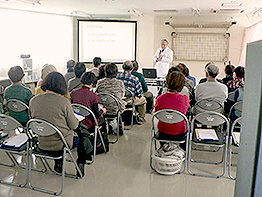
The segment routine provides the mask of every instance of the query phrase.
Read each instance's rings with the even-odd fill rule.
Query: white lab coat
[[[156,62],[155,67],[157,70],[157,77],[166,77],[167,74],[170,66],[170,62],[171,64],[173,60],[173,51],[169,48],[167,47],[161,54],[163,55],[162,59],[159,61],[157,61],[158,56],[159,58],[160,51],[162,51],[162,48],[157,49],[157,50],[153,58],[154,62]]]

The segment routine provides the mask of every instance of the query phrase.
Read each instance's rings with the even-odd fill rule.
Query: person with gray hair
[[[168,72],[170,66],[170,62],[171,64],[173,60],[173,52],[168,46],[168,40],[166,39],[162,39],[161,42],[161,47],[157,49],[157,50],[153,58],[153,60],[155,63],[155,67],[157,70],[157,77],[160,77],[165,78]]]
[[[67,84],[69,80],[75,77],[75,72],[74,74],[73,68],[75,64],[75,61],[72,59],[68,61],[67,64],[67,72],[64,76],[64,77],[66,81]]]
[[[216,64],[212,63],[210,63],[205,69],[207,81],[203,83],[197,85],[196,88],[195,93],[196,101],[199,101],[205,99],[214,99],[218,101],[223,105],[227,98],[228,94],[228,90],[227,86],[221,83],[217,82],[216,77],[218,76],[219,72],[219,68]]]

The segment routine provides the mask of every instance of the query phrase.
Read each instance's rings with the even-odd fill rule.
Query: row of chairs
[[[233,131],[241,124],[241,118],[236,119],[231,126],[229,120],[223,115],[221,113],[210,111],[203,112],[198,114],[193,117],[190,125],[188,118],[182,113],[178,111],[171,109],[163,109],[155,113],[152,118],[152,123],[153,127],[152,129],[150,165],[153,170],[157,171],[153,159],[161,146],[160,142],[173,143],[179,144],[186,143],[185,157],[184,168],[180,173],[185,171],[187,169],[188,173],[195,176],[195,175],[211,177],[219,178],[223,176],[226,172],[227,164],[229,164],[228,173],[231,179],[235,179],[231,174],[231,164],[232,145],[239,146],[233,143],[232,135]],[[166,123],[173,124],[178,123],[184,121],[186,122],[187,128],[185,139],[181,141],[177,141],[165,140],[159,138],[157,126],[158,120]],[[211,164],[217,165],[219,164],[223,164],[223,169],[222,173],[216,175],[205,173],[199,173],[193,172],[191,168],[192,162]],[[197,138],[196,129],[203,125],[214,128],[219,140],[217,141],[204,141]],[[217,152],[222,148],[223,148],[221,161],[214,161],[198,160],[192,157],[192,151],[200,151]],[[205,149],[199,149],[199,147],[210,147]],[[165,174],[171,174],[174,173],[170,171]],[[229,154],[229,160],[226,158]]]
[[[72,151],[67,144],[64,137],[60,131],[53,125],[43,120],[37,119],[30,119],[28,122],[26,127],[23,127],[20,122],[10,116],[4,114],[0,114],[0,127],[3,133],[8,135],[0,139],[1,147],[0,145],[0,150],[5,152],[12,163],[10,164],[0,163],[0,164],[5,165],[11,167],[17,166],[21,167],[26,170],[26,178],[24,183],[17,183],[0,180],[0,183],[2,183],[20,187],[24,187],[28,184],[31,189],[55,195],[59,195],[63,192],[64,178],[66,176],[74,178],[81,178],[83,175],[80,170],[73,155]],[[33,186],[32,181],[32,170],[36,171],[45,172],[47,171],[47,168],[56,174],[62,175],[60,191],[53,191]],[[56,133],[60,136],[64,146],[63,150],[60,155],[54,155],[42,151],[38,148],[38,144],[35,136],[48,136],[56,134]],[[96,145],[98,136],[100,137],[105,153],[106,151],[105,145],[100,131],[100,128],[92,111],[88,108],[82,105],[78,104],[72,104],[73,109],[77,112],[85,116],[92,116],[95,121],[94,143],[94,147],[92,160],[87,162],[90,164],[94,162],[96,154]],[[26,134],[27,138],[26,143],[19,147],[15,147],[1,146],[5,141],[21,134]],[[51,160],[59,159],[63,159],[62,173],[58,173],[53,170],[48,163],[47,159]],[[71,161],[74,165],[79,176],[74,175],[65,173],[65,164],[66,160]],[[22,109],[22,106],[27,107],[22,101],[14,100],[9,102],[11,108],[14,111]],[[26,156],[26,164],[27,165],[23,166],[17,162],[14,155]],[[43,169],[38,169],[33,166],[32,165],[33,158],[39,158],[43,166]]]

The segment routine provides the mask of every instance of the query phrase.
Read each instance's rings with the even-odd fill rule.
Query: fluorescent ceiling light
[[[142,16],[143,16],[145,15],[138,10],[134,8],[131,9],[129,9],[128,12],[133,15],[135,16],[139,16],[137,17]]]

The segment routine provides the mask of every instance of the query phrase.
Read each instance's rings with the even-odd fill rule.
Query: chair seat
[[[37,147],[33,149],[32,152],[34,154],[38,156],[43,156],[53,158],[58,159],[62,158],[63,154],[63,151],[54,151],[54,153],[50,153],[53,151],[45,151],[40,149],[40,148]]]
[[[158,140],[159,141],[172,142],[181,143],[185,143],[185,140],[179,141],[169,140],[165,139],[161,139],[159,136],[159,132],[152,138]]]
[[[192,142],[195,144],[213,145],[217,146],[221,146],[221,147],[225,145],[225,139],[224,135],[220,132],[215,131],[217,132],[216,133],[218,137],[219,141],[207,140],[204,141],[202,140],[197,139],[197,137],[195,132],[193,133],[193,137]]]

